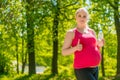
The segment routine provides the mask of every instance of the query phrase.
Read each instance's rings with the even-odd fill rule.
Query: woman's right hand
[[[75,46],[77,51],[81,51],[83,48],[82,43],[81,45],[80,40],[79,38],[77,45]]]

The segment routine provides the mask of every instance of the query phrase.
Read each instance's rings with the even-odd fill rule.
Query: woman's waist
[[[80,60],[74,60],[74,68],[83,68],[87,67],[90,68],[94,68],[98,66],[100,64],[101,60],[102,59],[96,59],[98,60],[93,59],[95,60],[91,60],[87,59],[89,60],[84,60],[78,61]]]
[[[95,67],[100,63],[101,59],[101,54],[97,53],[93,54],[95,53],[88,54],[90,53],[85,54],[87,53],[81,53],[79,56],[79,52],[78,54],[74,56],[74,61],[75,65],[83,65],[81,66],[86,65],[84,66],[89,65],[91,67]]]

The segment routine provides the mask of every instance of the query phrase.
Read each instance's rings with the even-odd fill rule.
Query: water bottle
[[[100,29],[98,35],[98,39],[100,42],[103,38],[103,34],[102,29]]]

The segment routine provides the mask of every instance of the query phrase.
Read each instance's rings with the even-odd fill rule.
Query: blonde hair
[[[79,12],[83,11],[82,10],[86,12],[88,20],[89,18],[89,14],[86,8],[80,8],[76,10],[75,17]]]

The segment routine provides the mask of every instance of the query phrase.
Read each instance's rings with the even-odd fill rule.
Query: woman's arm
[[[64,43],[62,49],[62,55],[67,56],[65,55],[69,55],[73,53],[77,50],[81,50],[82,49],[82,45],[81,44],[80,45],[78,41],[78,43],[75,47],[71,47],[72,41],[74,37],[75,33],[74,35],[74,32],[71,30],[67,32],[65,38]]]
[[[104,46],[104,39],[100,40],[102,41],[97,40],[97,45],[99,48]],[[94,30],[92,30],[94,36],[95,36],[97,39],[96,34]]]

